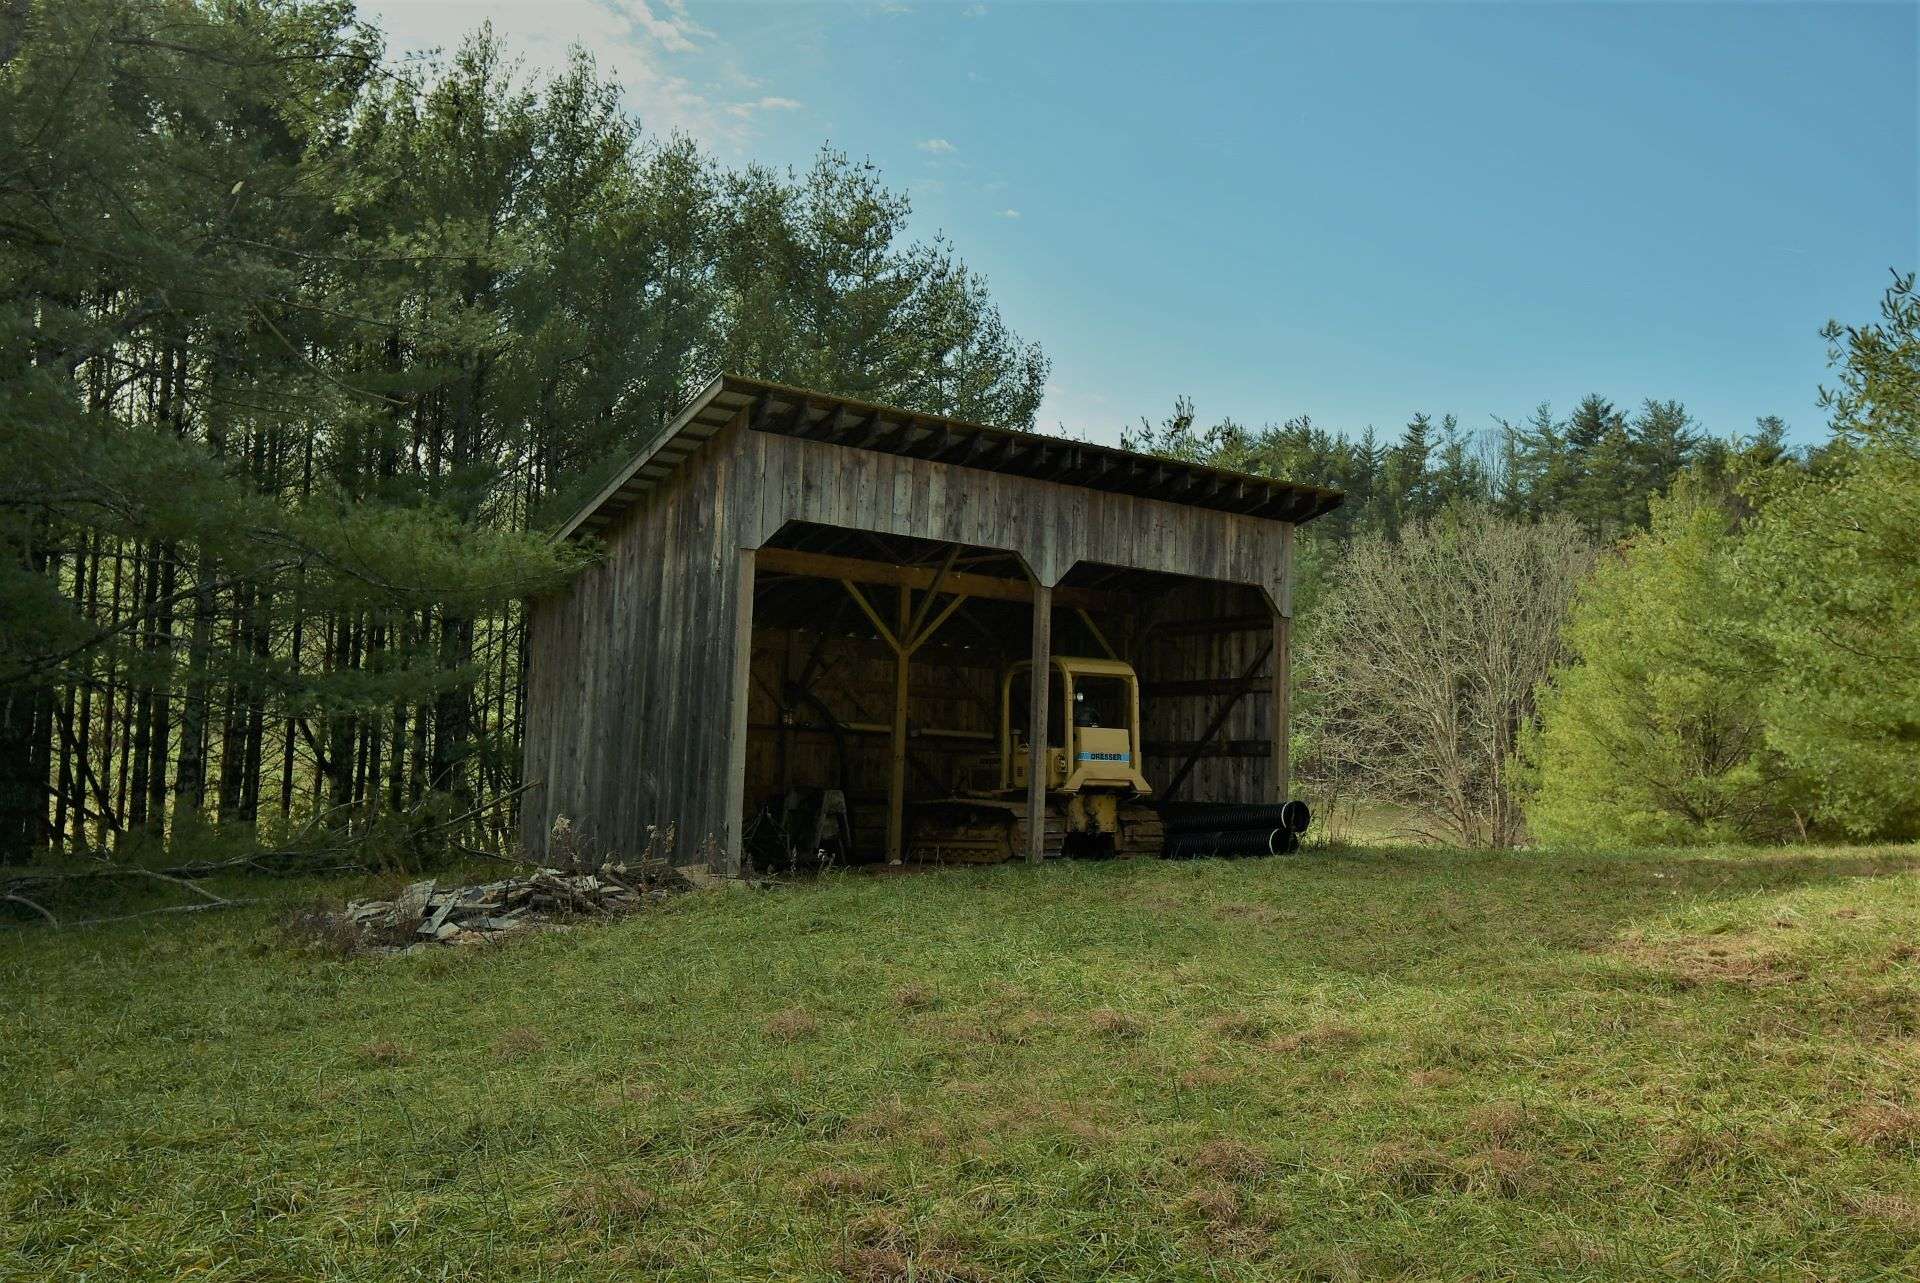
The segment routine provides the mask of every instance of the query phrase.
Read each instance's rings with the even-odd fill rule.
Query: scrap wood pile
[[[394,900],[349,902],[335,923],[356,935],[361,949],[387,955],[416,952],[434,944],[472,943],[567,919],[616,916],[636,911],[696,885],[691,878],[659,861],[632,864],[607,862],[588,872],[570,872],[548,867],[535,868],[525,874],[479,885],[442,887],[432,879],[412,883]]]

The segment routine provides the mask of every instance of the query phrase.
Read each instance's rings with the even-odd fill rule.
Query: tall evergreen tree
[[[583,55],[546,81],[519,77],[484,28],[440,64],[386,66],[377,34],[341,0],[29,0],[0,84],[0,475],[0,860],[55,845],[111,847],[126,833],[209,821],[289,823],[320,809],[360,815],[428,795],[509,791],[515,779],[525,630],[516,599],[576,564],[536,532],[571,507],[719,368],[1028,427],[1046,375],[1044,354],[1008,331],[983,283],[947,245],[906,239],[906,202],[871,167],[825,151],[805,175],[725,170],[687,140],[650,138],[620,108],[620,91]]]

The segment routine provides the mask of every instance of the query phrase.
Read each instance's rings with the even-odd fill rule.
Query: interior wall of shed
[[[1253,804],[1268,801],[1272,772],[1273,611],[1265,595],[1253,586],[1159,574],[1149,586],[1139,574],[1083,563],[1066,576],[1062,586],[1129,586],[1142,606],[1129,619],[1097,621],[1123,659],[1133,665],[1141,682],[1142,772],[1159,800],[1167,800],[1184,768],[1174,800]]]
[[[886,860],[897,665],[895,650],[846,584],[832,578],[769,568],[773,555],[763,553],[756,568],[754,626],[750,651],[742,803],[747,826],[770,808],[776,815],[790,790],[838,789],[845,795],[854,829],[854,860],[864,863]],[[922,637],[909,656],[904,793],[907,805],[963,791],[998,754],[1000,677],[1009,664],[1028,656],[1032,616],[1029,602],[966,595],[956,606],[953,585],[966,576],[984,576],[1005,593],[1027,592],[1024,567],[1006,551],[879,536],[793,522],[770,541],[770,548],[853,560],[876,574],[909,568],[926,580],[950,571],[929,599],[925,587],[913,589],[903,605],[898,585],[873,583],[856,572],[856,589],[893,635],[902,635],[901,611]]]
[[[756,628],[753,640],[744,798],[749,819],[770,803],[776,807],[790,789],[839,789],[845,794],[854,828],[854,860],[867,863],[885,858],[895,660],[891,649],[876,638],[834,637],[806,628]],[[982,650],[927,646],[909,662],[907,802],[951,795],[961,786],[971,763],[996,755],[998,683],[1002,660]],[[817,653],[820,662],[804,691],[792,684]]]

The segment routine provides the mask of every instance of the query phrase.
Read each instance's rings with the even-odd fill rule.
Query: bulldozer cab
[[[1071,794],[1086,790],[1124,792],[1144,796],[1151,791],[1141,772],[1138,678],[1131,666],[1116,660],[1061,656],[1051,660],[1044,788]],[[1002,680],[1001,789],[1017,790],[1026,788],[1033,755],[1027,740],[1027,712],[1030,701],[1032,663],[1022,662],[1009,667]]]

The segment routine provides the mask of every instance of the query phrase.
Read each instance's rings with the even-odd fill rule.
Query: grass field
[[[643,919],[409,959],[341,962],[289,945],[275,907],[74,932],[16,931],[0,937],[0,1273],[55,1279],[813,1279],[1914,1278],[1920,1265],[1920,849],[1498,857],[1378,850],[1270,861],[1061,865],[898,877],[845,876],[769,892],[695,894]]]

